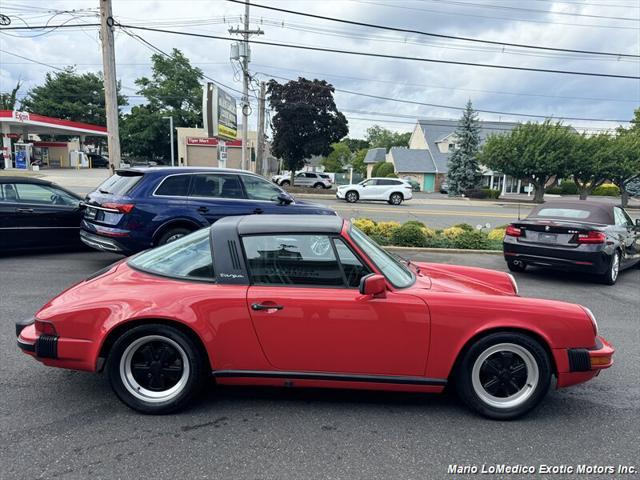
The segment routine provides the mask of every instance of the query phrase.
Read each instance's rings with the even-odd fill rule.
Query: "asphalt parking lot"
[[[617,285],[608,288],[582,276],[536,270],[516,275],[522,295],[578,302],[592,309],[599,321],[601,333],[616,346],[615,366],[588,384],[552,392],[536,412],[515,422],[488,421],[471,413],[453,396],[372,393],[368,392],[230,388],[211,388],[195,407],[180,414],[158,417],[138,415],[115,399],[104,376],[46,368],[17,350],[13,322],[32,315],[44,302],[66,287],[119,258],[105,253],[83,252],[0,257],[0,362],[0,478],[144,478],[351,479],[360,478],[429,479],[446,477],[449,464],[480,465],[502,464],[549,465],[632,465],[640,469],[640,268],[622,273]],[[415,259],[474,265],[505,270],[503,259],[497,255],[435,254],[416,254]]]

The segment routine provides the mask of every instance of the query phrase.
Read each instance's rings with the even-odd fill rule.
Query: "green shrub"
[[[401,227],[400,223],[393,221],[388,221],[386,222],[378,222],[374,229],[372,233],[388,239],[391,239],[396,230],[397,230]]]
[[[490,243],[486,233],[479,230],[472,231],[466,231],[452,239],[453,248],[466,249],[487,249],[490,247]]]
[[[468,189],[464,191],[464,195],[469,198],[482,199],[489,197],[488,196],[488,192],[481,188],[471,188],[473,189]]]
[[[505,228],[495,228],[489,232],[487,236],[490,241],[502,241],[505,235]]]
[[[391,245],[391,241],[387,238],[379,235],[375,233],[368,235],[370,239],[371,239],[378,244],[383,246],[387,245]]]
[[[413,224],[418,226],[422,228],[427,226],[424,223],[416,220],[410,220],[404,223],[405,224]]]
[[[373,175],[376,177],[385,177],[392,173],[396,173],[394,171],[394,166],[392,163],[388,162],[383,162],[378,168],[376,173]]]
[[[436,231],[430,228],[426,227],[422,227],[422,230],[424,234],[427,238],[433,238],[437,236],[437,235]]]
[[[439,235],[431,237],[427,237],[425,247],[436,248],[453,248],[452,241],[446,237]]]
[[[394,173],[390,173],[385,176],[388,178],[398,178],[398,176]]]
[[[357,218],[352,223],[365,234],[370,235],[375,231],[376,226],[375,222],[367,218]]]
[[[443,230],[442,231],[442,235],[448,239],[452,239],[457,237],[466,231],[462,228],[458,227],[450,227]]]
[[[424,247],[427,243],[427,238],[423,232],[421,227],[415,224],[405,223],[393,233],[391,240],[393,245],[412,247]]]
[[[549,187],[545,189],[545,193],[556,195],[560,195],[562,194],[562,190],[561,187],[557,186],[552,186],[554,187]]]
[[[561,192],[559,192],[563,195],[573,195],[578,194],[578,188],[573,181],[564,181],[560,186]]]
[[[372,177],[377,177],[381,175],[378,175],[378,171],[382,165],[383,165],[387,162],[381,161],[375,164],[372,169]]]
[[[485,188],[481,189],[486,193],[487,197],[484,198],[488,198],[493,199],[497,199],[500,197],[501,191],[496,189]]]
[[[595,188],[590,195],[599,196],[620,196],[620,189],[616,185],[610,184],[605,184]]]
[[[476,229],[471,225],[466,223],[461,223],[453,225],[453,227],[458,228],[460,228],[466,231],[472,231]]]

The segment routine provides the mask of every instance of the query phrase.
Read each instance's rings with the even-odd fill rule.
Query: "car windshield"
[[[129,261],[130,266],[147,272],[167,276],[195,280],[214,281],[213,261],[209,236],[211,228],[205,228],[172,242],[136,256]]]
[[[387,279],[397,288],[404,288],[413,284],[415,280],[415,276],[408,268],[387,252],[362,232],[356,227],[351,224],[350,233],[351,237],[362,251],[369,257]]]

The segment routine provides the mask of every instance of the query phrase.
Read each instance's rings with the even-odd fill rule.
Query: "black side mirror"
[[[635,228],[638,230],[640,230],[640,218],[639,218],[635,220]]]
[[[277,199],[280,204],[282,204],[287,205],[292,203],[293,202],[293,198],[285,192],[282,192],[277,195]]]

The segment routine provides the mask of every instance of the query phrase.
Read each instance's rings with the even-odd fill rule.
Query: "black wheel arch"
[[[153,245],[157,245],[158,240],[168,231],[175,228],[185,228],[194,231],[198,230],[205,227],[207,225],[201,225],[197,222],[193,220],[185,218],[178,218],[169,220],[156,229],[152,237]]]
[[[106,361],[113,346],[119,337],[127,331],[138,326],[152,324],[159,324],[168,326],[180,331],[189,337],[197,346],[200,350],[203,356],[207,360],[209,371],[213,370],[210,357],[203,341],[199,334],[189,326],[184,323],[174,320],[154,317],[150,318],[135,319],[122,322],[109,331],[100,348],[96,364],[96,371],[101,372],[104,368]]]
[[[547,354],[552,368],[552,373],[557,376],[558,372],[554,356],[547,340],[541,335],[535,331],[522,328],[512,327],[494,327],[489,329],[479,332],[467,340],[463,346],[458,352],[455,360],[449,372],[448,381],[452,383],[455,381],[455,375],[462,360],[469,349],[477,342],[481,339],[495,333],[516,333],[528,336],[537,341],[543,348]]]

